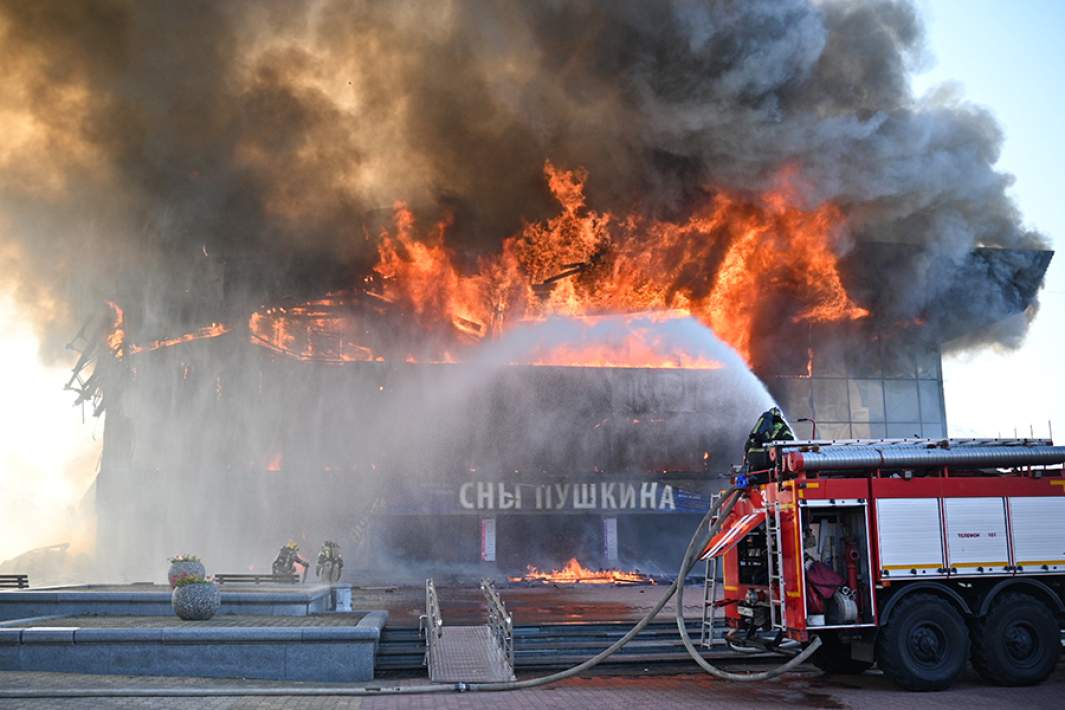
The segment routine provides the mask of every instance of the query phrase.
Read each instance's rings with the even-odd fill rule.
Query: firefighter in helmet
[[[338,582],[342,576],[343,561],[340,550],[339,545],[332,541],[325,541],[317,557],[316,572],[317,577],[326,581],[333,582]]]
[[[747,471],[767,470],[770,466],[769,454],[765,447],[769,442],[783,440],[794,440],[794,434],[779,408],[774,406],[762,414],[757,421],[749,436],[746,444],[745,467]]]
[[[273,563],[272,570],[274,575],[290,575],[297,574],[296,567],[297,564],[303,568],[303,573],[304,579],[309,564],[306,560],[302,559],[299,554],[299,545],[294,541],[291,540],[281,548],[277,557]]]

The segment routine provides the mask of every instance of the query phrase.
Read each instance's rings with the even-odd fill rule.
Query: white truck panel
[[[1065,497],[1009,497],[1010,519],[1014,552],[1014,566],[1022,568],[1017,571],[1023,574],[1034,574],[1065,571]]]
[[[944,565],[939,502],[939,498],[908,498],[900,499],[882,498],[877,500],[877,521],[881,570],[888,579],[919,576],[944,576],[942,569]]]
[[[966,497],[962,498],[944,498],[943,505],[945,520],[947,562],[953,574],[965,575],[1000,574],[1007,571],[1010,563],[1006,521],[1006,508],[1004,499],[1000,497]]]

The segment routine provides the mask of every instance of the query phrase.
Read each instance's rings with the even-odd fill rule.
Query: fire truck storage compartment
[[[737,554],[738,580],[740,584],[765,586],[769,584],[767,556],[766,527],[764,522],[755,528],[738,542],[736,548]]]
[[[1013,564],[1018,574],[1035,574],[1060,573],[1065,571],[1065,497],[1041,497],[1010,497],[1008,501],[1014,556]]]
[[[947,568],[952,575],[980,575],[1008,572],[1010,568],[1005,499],[998,497],[958,497],[943,499],[944,528],[946,535],[946,546]]]
[[[881,576],[888,579],[921,576],[944,576],[946,571],[944,566],[939,498],[879,498],[876,504]]]
[[[868,531],[868,514],[866,502],[857,500],[806,500],[802,508],[802,519],[804,534],[804,556],[808,565],[813,560],[819,561],[834,570],[844,581],[845,586],[850,587],[852,576],[856,578],[856,585],[852,590],[858,610],[858,619],[849,622],[833,619],[831,613],[825,615],[824,627],[854,626],[874,623],[873,613],[874,603]],[[808,615],[808,628],[818,628],[810,623]]]

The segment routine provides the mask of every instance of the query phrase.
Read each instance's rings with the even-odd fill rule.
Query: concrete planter
[[[199,561],[176,561],[171,563],[168,573],[168,581],[171,589],[174,589],[178,581],[185,578],[191,577],[206,578],[206,571],[204,565]]]
[[[221,594],[217,585],[212,582],[202,582],[182,585],[175,588],[172,594],[172,603],[174,610],[178,617],[184,620],[206,620],[212,618],[221,607]]]

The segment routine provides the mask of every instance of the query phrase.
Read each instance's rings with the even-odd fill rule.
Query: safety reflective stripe
[[[704,560],[720,556],[733,547],[750,532],[765,520],[765,509],[746,514],[738,519],[727,528],[717,533],[709,542],[698,558]]]

